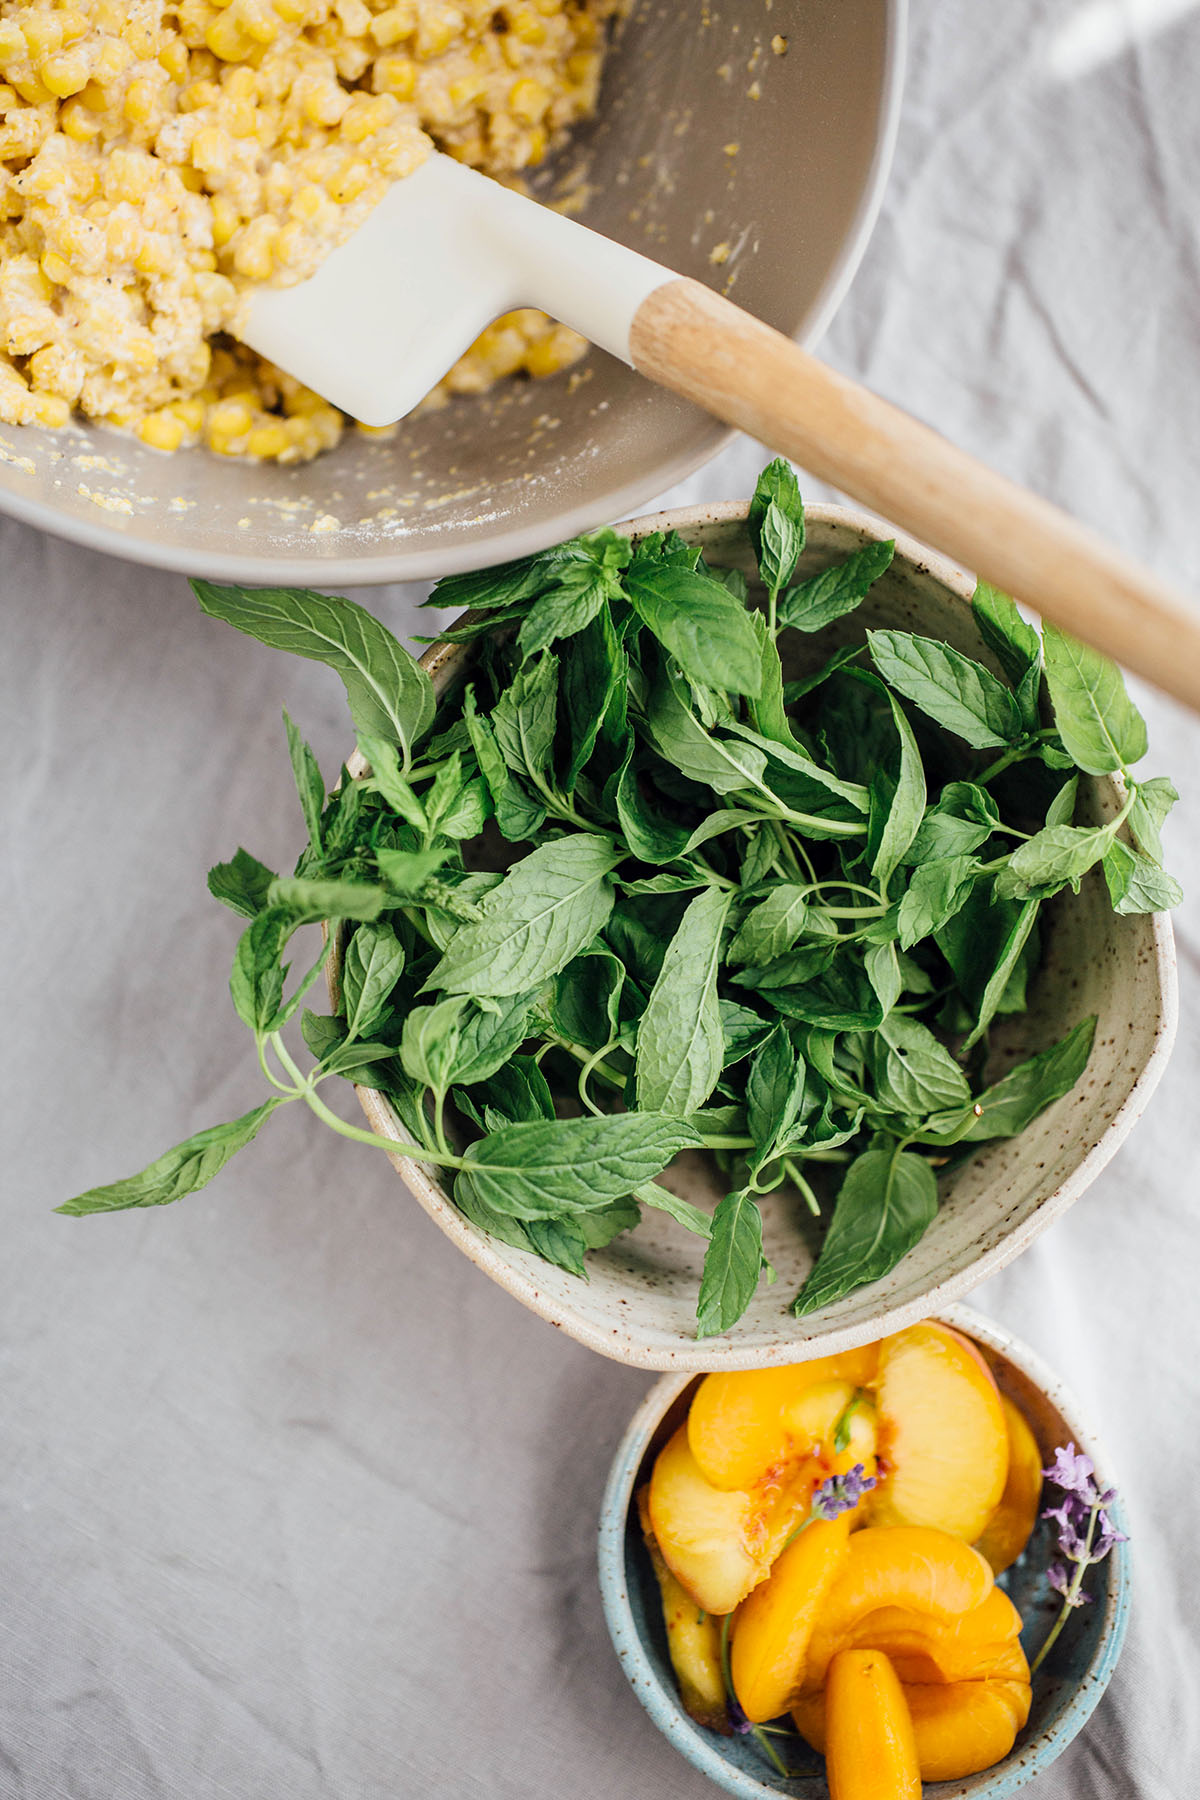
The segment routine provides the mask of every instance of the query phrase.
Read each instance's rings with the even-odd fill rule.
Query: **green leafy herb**
[[[698,1305],[698,1336],[703,1339],[729,1329],[745,1311],[757,1288],[762,1261],[762,1216],[756,1203],[745,1190],[727,1195],[719,1203],[713,1215],[709,1243],[706,1252]]]
[[[994,1022],[1035,999],[1042,908],[1085,880],[1121,914],[1176,904],[1180,889],[1162,867],[1162,826],[1177,796],[1166,778],[1135,779],[1146,735],[1117,670],[1051,627],[1041,637],[1007,597],[980,583],[971,610],[987,664],[931,637],[844,624],[821,640],[874,589],[885,612],[893,544],[868,541],[830,567],[810,548],[794,470],[778,458],[759,477],[748,518],[759,581],[713,567],[674,531],[631,541],[607,530],[437,586],[430,604],[476,609],[447,635],[469,646],[468,665],[440,696],[392,634],[358,604],[309,592],[195,585],[203,609],[264,642],[328,664],[342,677],[361,757],[327,786],[314,753],[285,712],[286,738],[307,838],[291,872],[277,873],[242,849],[209,872],[210,891],[242,919],[229,990],[271,1094],[254,1112],[187,1140],[132,1179],[82,1194],[61,1210],[86,1213],[168,1202],[205,1184],[277,1107],[297,1100],[349,1139],[394,1150],[394,1140],[350,1123],[328,1101],[330,1081],[368,1084],[390,1102],[413,1159],[433,1167],[474,1229],[574,1276],[650,1207],[707,1242],[696,1316],[701,1337],[732,1330],[766,1275],[759,1199],[782,1187],[819,1219],[831,1169],[845,1168],[817,1262],[794,1307],[802,1316],[888,1274],[937,1211],[936,1166],[1020,1130],[1072,1089],[1088,1062],[1094,1019],[984,1086],[982,1044]],[[708,1153],[727,1191],[711,1216],[655,1179],[682,1150]],[[319,921],[332,938],[338,984],[332,1013],[304,1010],[325,953],[293,975],[290,945]],[[1119,776],[1125,805],[1097,810],[1087,774]]]
[[[884,1277],[922,1236],[938,1210],[935,1174],[927,1161],[896,1143],[867,1150],[853,1162],[843,1182],[820,1255],[792,1307],[799,1318],[831,1304],[865,1283]]]
[[[626,577],[626,593],[637,614],[680,665],[689,679],[713,689],[755,694],[761,691],[762,673],[757,637],[748,614],[724,586],[707,574],[662,564],[658,567],[635,566]]]
[[[791,588],[779,603],[779,624],[810,634],[820,630],[857,608],[873,585],[888,569],[894,557],[894,539],[866,544],[850,556]]]
[[[1043,632],[1046,677],[1058,730],[1068,754],[1082,770],[1095,775],[1117,772],[1139,761],[1147,752],[1146,724],[1128,696],[1120,670],[1103,656],[1048,623]]]
[[[724,1063],[724,1038],[720,1020],[717,985],[722,937],[730,896],[713,886],[690,903],[669,945],[637,1033],[637,1105],[645,1111],[687,1114],[702,1106],[714,1089]]]
[[[436,703],[429,677],[380,622],[355,602],[296,589],[247,589],[196,581],[191,584],[203,610],[268,645],[330,665],[343,679],[354,725],[359,732],[396,741],[407,755],[432,723]]]

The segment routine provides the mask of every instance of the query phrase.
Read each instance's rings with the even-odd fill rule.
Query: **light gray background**
[[[332,771],[348,744],[337,678],[251,645],[197,613],[184,584],[0,523],[0,585],[4,606],[4,1298],[0,1315],[0,1794],[7,1800],[464,1800],[468,1798],[699,1800],[713,1791],[658,1737],[625,1684],[604,1636],[593,1566],[594,1520],[608,1458],[649,1378],[599,1361],[526,1314],[470,1267],[419,1212],[385,1162],[289,1109],[211,1188],[175,1208],[76,1223],[49,1211],[65,1195],[138,1168],[171,1140],[250,1105],[258,1078],[224,988],[237,922],[205,895],[204,871],[242,842],[277,867],[293,854],[299,827],[278,714],[285,699]],[[895,172],[871,251],[825,347],[832,359],[1198,591],[1200,396],[1200,14],[1194,0],[916,0],[909,81]],[[1090,1730],[1031,1792],[1057,1800],[1183,1800],[1200,1790],[1195,1472],[1200,1419],[1198,1159],[1200,725],[1149,693],[1153,770],[1173,773],[1185,796],[1171,829],[1171,858],[1193,897],[1178,917],[1184,1020],[1173,1067],[1132,1141],[1072,1213],[977,1299],[1057,1365],[1102,1422],[1135,1517],[1138,1590],[1128,1650]],[[762,459],[743,442],[676,497],[744,496]],[[413,629],[414,591],[366,595],[400,631]]]

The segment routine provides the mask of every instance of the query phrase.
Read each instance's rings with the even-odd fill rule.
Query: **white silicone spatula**
[[[1200,610],[1159,578],[1044,501],[994,473],[925,426],[825,366],[784,336],[709,290],[438,153],[395,185],[353,236],[328,257],[314,276],[296,287],[255,291],[242,333],[245,342],[366,425],[389,425],[412,409],[492,319],[517,306],[538,306],[650,378],[743,429],[1200,711]]]

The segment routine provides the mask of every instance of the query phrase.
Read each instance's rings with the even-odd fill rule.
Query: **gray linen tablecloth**
[[[242,842],[277,864],[291,855],[299,825],[278,715],[284,700],[332,771],[347,745],[340,686],[329,672],[261,650],[198,614],[182,581],[88,553],[0,521],[4,619],[4,1298],[0,1313],[0,1794],[7,1800],[338,1800],[637,1795],[643,1800],[700,1800],[710,1790],[649,1725],[610,1652],[597,1598],[592,1540],[605,1466],[648,1377],[600,1361],[527,1314],[475,1271],[419,1212],[385,1162],[290,1109],[208,1190],[173,1209],[74,1223],[49,1211],[66,1194],[135,1169],[184,1132],[244,1110],[257,1078],[224,991],[236,922],[204,893],[205,869]],[[896,170],[870,253],[825,347],[830,358],[1200,592],[1200,17],[1195,0],[918,0]],[[1190,897],[1178,920],[1184,1018],[1174,1062],[1144,1121],[1085,1199],[977,1299],[1057,1366],[1101,1422],[1134,1515],[1138,1595],[1125,1658],[1091,1728],[1032,1791],[1051,1800],[1186,1800],[1200,1792],[1196,1443],[1200,1435],[1198,1154],[1200,726],[1159,697],[1139,691],[1151,721],[1152,761],[1185,791],[1169,840]],[[745,495],[761,457],[743,442],[678,491],[678,499]],[[414,590],[368,596],[400,630],[414,630]]]

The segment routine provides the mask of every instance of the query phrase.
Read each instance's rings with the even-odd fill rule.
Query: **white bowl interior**
[[[1085,1190],[1140,1115],[1166,1061],[1175,1025],[1174,961],[1169,917],[1114,916],[1102,877],[1095,873],[1047,907],[1043,959],[1027,1013],[1007,1018],[994,1033],[993,1075],[1058,1040],[1088,1014],[1098,1019],[1091,1061],[1076,1089],[1045,1111],[1020,1137],[983,1146],[942,1183],[942,1205],[923,1239],[887,1277],[798,1321],[787,1310],[812,1263],[817,1238],[799,1197],[787,1189],[763,1204],[765,1252],[779,1274],[774,1286],[761,1283],[747,1313],[729,1333],[697,1342],[693,1331],[704,1244],[662,1215],[648,1211],[638,1228],[588,1256],[588,1283],[484,1236],[466,1221],[425,1169],[403,1158],[395,1162],[420,1203],[475,1262],[523,1303],[583,1343],[617,1360],[653,1369],[733,1368],[799,1360],[871,1340],[958,1298],[1010,1260]],[[967,578],[911,541],[901,539],[891,568],[857,612],[820,637],[819,662],[838,641],[858,641],[868,627],[915,629],[990,661],[971,619]],[[715,565],[754,569],[742,503],[641,520],[634,530],[674,526]],[[885,530],[842,508],[812,506],[801,573],[811,575]],[[689,1152],[662,1178],[667,1186],[701,1204],[721,1197],[711,1165]],[[471,647],[439,646],[426,658],[437,687],[444,688],[470,667]],[[1089,781],[1080,808],[1094,818],[1110,816],[1119,804],[1111,781]],[[383,1096],[359,1090],[374,1129],[403,1138],[402,1127]]]

